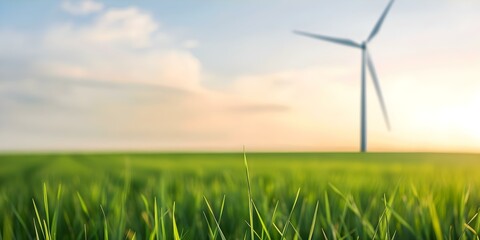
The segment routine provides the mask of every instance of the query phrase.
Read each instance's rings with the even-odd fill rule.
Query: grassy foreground
[[[384,239],[479,239],[480,225],[480,154],[413,154],[299,153],[260,153],[248,154],[248,172],[241,152],[225,154],[62,154],[0,155],[0,240],[7,239]]]

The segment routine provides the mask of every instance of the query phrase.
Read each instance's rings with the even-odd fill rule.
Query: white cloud
[[[85,24],[76,24],[70,23],[59,25],[51,29],[46,37],[46,44],[63,47],[67,50],[73,49],[77,47],[82,47],[83,44],[89,44],[83,48],[99,47],[104,48],[143,48],[152,47],[155,39],[155,35],[165,34],[158,31],[159,24],[153,19],[151,15],[138,9],[133,7],[121,9],[109,9],[96,18],[93,23]]]
[[[37,64],[37,68],[46,75],[57,78],[99,80],[103,81],[144,83],[174,87],[192,90],[199,90],[201,67],[200,61],[188,51],[170,45],[157,36],[168,36],[169,34],[161,31],[158,24],[151,15],[136,8],[108,9],[91,23],[86,25],[78,25],[70,23],[57,26],[49,30],[43,40],[45,59]]]
[[[130,7],[131,8],[109,10],[102,15],[97,20],[93,26],[88,26],[81,34],[85,37],[87,41],[109,44],[128,43],[135,47],[150,47],[152,44],[152,35],[157,30],[158,25],[148,13],[143,12],[136,8]]]
[[[104,8],[103,4],[95,1],[93,0],[65,0],[67,1],[63,1],[61,6],[63,10],[71,14],[76,15],[84,15],[100,11]]]
[[[184,41],[183,46],[188,49],[190,49],[197,48],[199,44],[197,40],[196,40],[190,39],[192,40],[188,40]]]

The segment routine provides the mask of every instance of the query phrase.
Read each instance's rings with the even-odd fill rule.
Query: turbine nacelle
[[[360,44],[360,48],[363,50],[366,50],[367,48],[367,43],[368,42],[364,41]]]

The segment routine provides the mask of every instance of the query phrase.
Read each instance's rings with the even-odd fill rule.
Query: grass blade
[[[103,239],[106,240],[110,239],[109,238],[109,233],[108,229],[107,218],[104,210],[101,204],[100,206],[104,219],[104,235]]]
[[[311,240],[313,238],[315,227],[317,216],[319,204],[319,201],[317,201],[315,209],[313,218],[312,223],[310,228],[310,232],[309,235],[308,240]]]
[[[172,218],[172,222],[173,230],[174,240],[180,240],[180,236],[178,230],[176,221],[175,216],[175,202],[173,203]]]
[[[412,234],[416,235],[416,234],[411,225],[403,218],[389,205],[387,205],[387,206],[389,210],[401,225],[402,225],[409,230]]]
[[[44,181],[43,186],[43,194],[44,204],[44,208],[46,219],[47,224],[46,225],[46,231],[44,232],[49,233],[50,231],[50,221],[49,210],[48,195],[46,183]]]
[[[46,236],[44,228],[43,230],[42,222],[40,218],[39,212],[34,199],[32,199],[33,204],[35,213],[36,214],[37,222],[42,233],[42,237],[43,236],[45,240],[46,238]]]
[[[253,217],[253,202],[251,190],[251,186],[249,170],[247,160],[245,149],[245,146],[243,150],[244,159],[244,163],[246,171],[247,182],[248,190],[248,195],[249,217],[250,225],[249,223],[250,228],[250,232],[251,240],[254,240],[254,236]]]
[[[79,192],[77,190],[77,196],[79,200],[81,207],[84,213],[90,218],[90,215],[86,204],[85,203],[85,202]]]
[[[255,204],[253,202],[253,206],[256,212],[258,218],[261,224],[262,228],[262,233],[263,231],[262,236],[263,234],[264,233],[265,233],[267,237],[267,239],[271,239],[271,237],[269,233],[268,229],[265,224],[262,217]],[[263,239],[262,237],[261,239]]]
[[[300,193],[300,189],[298,189],[296,195],[294,202],[292,206],[288,217],[281,234],[283,240],[284,238],[285,240],[285,234],[287,233],[288,227],[290,224],[291,218],[295,209],[299,196]]]
[[[209,210],[209,211],[213,218],[217,227],[218,231],[220,234],[220,236],[222,240],[226,240],[226,239],[220,227],[219,223],[216,218],[214,213],[206,197],[204,195],[204,199],[207,206]],[[215,236],[216,231],[213,236],[214,240],[216,236],[216,234]]]
[[[437,240],[443,240],[443,237],[440,224],[440,220],[437,213],[435,205],[433,201],[430,196],[428,206],[433,227],[435,235]]]

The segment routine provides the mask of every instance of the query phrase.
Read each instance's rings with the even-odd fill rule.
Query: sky
[[[241,151],[243,146],[252,151],[358,151],[360,142],[360,91],[361,51],[292,34],[293,29],[362,41],[368,36],[388,2],[384,0],[356,1],[350,0],[250,1],[120,1],[74,0],[56,1],[0,1],[0,151],[138,151]],[[378,74],[392,126],[390,132],[386,127],[371,79],[367,79],[368,150],[376,151],[480,152],[480,2],[472,0],[396,0],[379,33],[368,46]]]

